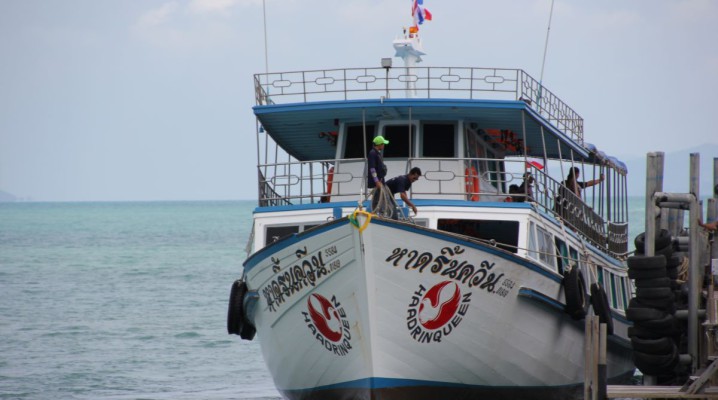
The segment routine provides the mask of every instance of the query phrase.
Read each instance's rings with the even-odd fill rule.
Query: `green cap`
[[[373,143],[376,145],[390,144],[389,143],[389,141],[387,140],[382,136],[377,136],[373,139]]]

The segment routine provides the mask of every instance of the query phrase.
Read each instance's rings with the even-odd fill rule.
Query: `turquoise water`
[[[257,342],[241,342],[239,338],[226,333],[227,301],[231,284],[239,275],[250,228],[254,202],[160,202],[156,203],[24,203],[0,204],[0,380],[0,399],[254,399],[279,397],[263,364]]]
[[[0,393],[0,399],[273,399],[280,398],[262,361],[257,341],[247,342],[226,334],[226,311],[230,285],[239,276],[252,221],[253,201],[235,202],[65,203],[0,203]],[[643,229],[643,199],[631,199],[631,239]]]

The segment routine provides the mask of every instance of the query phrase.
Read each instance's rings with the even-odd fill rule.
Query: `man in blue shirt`
[[[415,214],[419,214],[415,206],[409,199],[406,193],[411,187],[413,182],[417,181],[422,174],[420,168],[415,167],[410,170],[409,174],[398,176],[387,181],[386,182],[386,186],[390,189],[392,196],[397,193],[399,193],[401,198],[405,204],[409,206]]]
[[[383,151],[385,145],[390,143],[382,136],[376,136],[373,140],[374,145],[368,155],[368,164],[367,187],[371,189],[376,187],[381,188],[384,182],[384,179],[387,173],[387,168],[383,161],[382,151]]]

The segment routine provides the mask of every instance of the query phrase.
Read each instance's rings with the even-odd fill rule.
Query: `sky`
[[[253,78],[254,73],[380,66],[380,58],[394,56],[391,42],[410,21],[411,0],[265,0],[268,67],[265,58],[262,0],[0,0],[0,191],[36,201],[127,201],[256,199],[257,189]],[[716,150],[718,132],[714,122],[718,107],[718,0],[555,0],[543,77],[544,85],[585,118],[585,138],[607,154],[625,158],[643,157],[650,151],[673,151],[696,147]],[[551,0],[424,0],[434,19],[420,28],[426,55],[422,66],[491,67],[518,68],[540,78]],[[714,158],[717,154],[701,154],[701,158]]]

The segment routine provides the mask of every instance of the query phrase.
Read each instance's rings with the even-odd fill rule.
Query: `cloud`
[[[670,15],[676,18],[680,23],[708,23],[713,24],[716,16],[718,16],[718,2],[711,0],[682,0],[680,1],[669,2],[667,6],[667,15]]]
[[[178,3],[175,1],[164,3],[158,8],[147,11],[140,16],[135,26],[136,28],[143,29],[153,28],[164,25],[172,16],[176,14],[179,7]]]
[[[225,44],[233,38],[236,29],[236,20],[234,24],[228,17],[233,15],[235,7],[261,5],[261,0],[191,0],[184,2],[173,0],[145,12],[139,16],[131,29],[132,33],[140,40],[153,46],[179,50],[188,50]]]
[[[191,0],[187,7],[187,8],[190,13],[201,14],[216,14],[227,15],[235,8],[239,6],[254,6],[262,4],[262,0]]]

